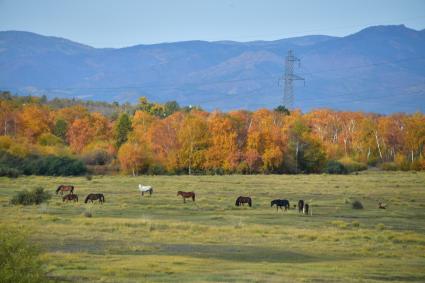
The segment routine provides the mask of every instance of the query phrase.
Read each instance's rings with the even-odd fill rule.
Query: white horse
[[[139,191],[140,191],[143,197],[144,193],[150,192],[149,193],[151,196],[153,192],[153,187],[151,186],[145,186],[141,184],[139,184],[138,187],[139,187]]]

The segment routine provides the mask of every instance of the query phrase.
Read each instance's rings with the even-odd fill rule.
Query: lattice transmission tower
[[[291,110],[293,109],[294,101],[294,96],[293,81],[300,80],[306,81],[305,80],[305,79],[299,76],[294,74],[294,63],[297,62],[300,64],[300,59],[294,56],[293,51],[289,50],[287,55],[286,58],[285,63],[284,84],[284,89],[283,104],[287,109]]]

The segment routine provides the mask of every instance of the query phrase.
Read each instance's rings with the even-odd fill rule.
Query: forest
[[[62,99],[49,100],[45,97],[17,96],[7,92],[1,92],[0,100],[0,176],[38,175],[131,174],[247,174],[347,173],[377,167],[386,170],[425,170],[425,117],[424,113],[382,115],[371,113],[335,111],[330,109],[317,109],[304,114],[299,110],[289,111],[281,106],[273,110],[259,109],[255,111],[237,110],[224,113],[219,111],[208,112],[193,106],[180,107],[177,102],[155,103],[142,96],[136,105]]]

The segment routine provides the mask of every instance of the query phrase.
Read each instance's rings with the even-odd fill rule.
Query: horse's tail
[[[91,194],[87,195],[87,197],[85,199],[84,203],[87,203],[89,199],[90,195]]]
[[[72,195],[74,191],[74,186],[70,186],[71,188],[70,192],[71,192]]]
[[[58,188],[56,190],[56,194],[58,194],[58,193],[62,187],[62,185],[58,186]]]
[[[252,201],[250,197],[248,203],[251,208],[252,205]]]
[[[193,202],[195,202],[195,192],[194,194],[193,192],[192,197]]]
[[[235,204],[235,206],[239,206],[239,198],[237,198]]]
[[[102,202],[105,202],[105,198],[103,194],[101,194],[101,198]]]

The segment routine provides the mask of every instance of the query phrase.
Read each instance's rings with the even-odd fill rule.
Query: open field
[[[257,176],[154,176],[127,177],[117,176],[94,177],[91,182],[84,178],[40,177],[24,177],[16,179],[0,178],[0,223],[14,226],[21,225],[30,228],[32,240],[41,246],[49,275],[59,281],[120,282],[164,281],[204,282],[208,281],[303,282],[425,282],[425,173],[368,171],[355,175],[279,175]],[[41,185],[52,192],[61,183],[75,185],[81,202],[64,204],[55,194],[46,206],[11,206],[8,201],[16,191]],[[303,216],[293,209],[284,213],[270,207],[270,201],[276,198],[288,198],[293,205],[300,197],[311,203],[314,216]],[[103,192],[107,202],[103,205],[82,203],[88,192]],[[197,195],[196,204],[189,201],[185,204],[175,195],[178,190],[195,191]],[[253,207],[235,207],[234,202],[238,195],[250,195],[253,199]],[[152,196],[139,197],[137,183],[153,185],[155,190]],[[365,208],[361,210],[352,210],[350,200],[360,200]],[[379,199],[390,203],[387,210],[376,209]],[[92,210],[93,218],[84,217],[84,211]]]

